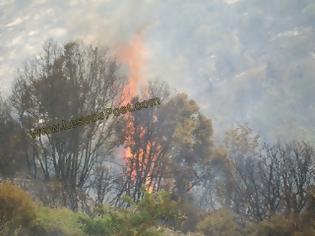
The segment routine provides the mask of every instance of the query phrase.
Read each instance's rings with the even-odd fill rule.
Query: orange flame
[[[142,75],[143,71],[144,62],[144,58],[146,51],[141,33],[137,33],[127,44],[117,47],[116,54],[117,58],[121,63],[126,65],[128,69],[128,82],[123,91],[122,99],[124,103],[130,102],[132,98],[138,95],[138,91],[140,88],[140,86],[145,86]],[[134,144],[134,136],[135,130],[134,123],[131,116],[128,115],[126,116],[127,126],[126,128],[127,132],[125,143],[125,147],[123,151],[123,155],[128,168],[129,174],[133,181],[135,180],[137,174],[135,168],[148,169],[150,174],[152,173],[151,169],[153,169],[152,163],[149,164],[145,155],[145,153],[149,153],[151,146],[150,144],[147,145],[146,150],[139,149],[137,153],[133,153],[130,147]],[[151,192],[153,191],[152,182],[148,178],[145,184],[148,191]],[[139,138],[143,139],[146,131],[144,126],[142,131]],[[135,164],[136,162],[138,166],[136,167]]]
[[[141,33],[138,33],[131,38],[130,42],[124,45],[117,47],[117,59],[123,64],[127,65],[128,69],[128,82],[124,89],[123,93],[123,97],[124,101],[130,101],[133,97],[137,95],[138,90],[141,83],[143,83],[142,79],[143,79],[142,75],[144,62],[145,47],[143,41]]]
[[[122,99],[125,103],[130,102],[132,98],[136,96],[139,88],[140,82],[142,79],[142,72],[144,61],[143,54],[144,50],[144,45],[141,33],[136,33],[127,44],[121,45],[116,48],[116,56],[119,62],[127,66],[128,70],[128,79],[127,84],[124,88],[122,94]],[[131,150],[130,146],[133,142],[134,126],[131,117],[127,115],[126,117],[127,125],[126,129],[128,134],[129,134],[126,138],[126,146],[123,151],[123,156],[128,164],[128,159],[133,158],[133,154]],[[131,175],[135,176],[134,170],[131,169]]]

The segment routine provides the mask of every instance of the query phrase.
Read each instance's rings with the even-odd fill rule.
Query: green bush
[[[11,183],[0,183],[0,236],[83,236],[87,235],[94,236],[151,236],[174,235],[183,235],[181,233],[169,230],[167,227],[175,228],[184,219],[179,211],[177,203],[171,200],[169,193],[161,192],[157,194],[145,193],[144,197],[139,203],[135,203],[126,198],[125,200],[132,206],[126,209],[119,209],[102,206],[96,212],[98,216],[90,217],[82,213],[77,213],[65,208],[52,208],[44,207],[39,204],[34,203],[29,195],[19,187]]]
[[[115,209],[107,207],[103,207],[98,210],[99,216],[94,218],[82,217],[82,223],[85,231],[88,235],[99,236],[115,235],[118,236],[154,236],[163,235],[163,230],[156,227],[159,225],[165,225],[171,222],[177,222],[180,218],[180,214],[177,210],[177,206],[175,202],[170,200],[169,194],[162,192],[158,194],[145,193],[144,197],[138,204],[132,203],[132,207],[125,209]]]
[[[82,216],[82,214],[76,213],[64,208],[58,208],[56,209],[43,207],[39,206],[33,202],[29,194],[22,190],[21,188],[14,184],[9,182],[0,183],[0,235],[3,236],[83,236],[85,235],[80,228],[79,220]]]
[[[32,236],[82,236],[86,234],[81,230],[80,218],[84,216],[83,214],[72,212],[71,210],[64,208],[50,208],[38,206],[36,209],[36,217],[32,225]]]

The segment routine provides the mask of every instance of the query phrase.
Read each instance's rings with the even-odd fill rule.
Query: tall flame
[[[128,82],[124,89],[123,93],[123,97],[124,101],[129,101],[136,96],[140,85],[143,83],[143,78],[142,76],[144,61],[145,48],[142,35],[141,33],[136,33],[127,44],[123,45],[117,47],[117,59],[123,64],[127,65],[128,71]]]
[[[144,45],[143,38],[141,33],[138,33],[133,36],[129,42],[124,45],[117,47],[116,56],[119,62],[127,66],[128,70],[128,82],[123,91],[122,99],[124,103],[130,102],[133,97],[139,96],[138,91],[140,87],[145,85],[143,78],[144,57],[146,52],[146,49]],[[148,163],[145,157],[145,153],[149,153],[151,147],[149,143],[145,150],[140,149],[137,153],[133,153],[130,147],[134,144],[134,140],[135,130],[134,123],[130,114],[126,116],[127,125],[126,130],[127,130],[127,134],[125,138],[125,147],[123,151],[124,160],[126,164],[129,169],[129,174],[133,181],[135,180],[137,174],[135,169],[140,166],[141,170],[145,166],[150,169],[152,164]],[[148,191],[152,191],[151,183],[148,179],[145,184]],[[143,136],[146,131],[144,126],[143,129],[143,135],[140,135],[140,139],[144,138]],[[134,163],[138,163],[136,168]]]
[[[133,97],[137,96],[138,91],[142,78],[142,72],[144,61],[143,55],[144,49],[144,45],[142,35],[141,33],[137,33],[132,37],[130,41],[123,45],[119,45],[116,49],[116,56],[119,62],[127,66],[128,70],[128,79],[127,84],[124,88],[122,94],[122,101],[125,103],[129,102]],[[129,159],[133,158],[133,154],[130,147],[133,143],[134,125],[131,117],[127,115],[126,117],[127,125],[126,129],[128,134],[125,138],[127,138],[125,142],[126,146],[123,151],[123,156],[127,164]],[[131,175],[135,177],[135,170],[130,167]]]

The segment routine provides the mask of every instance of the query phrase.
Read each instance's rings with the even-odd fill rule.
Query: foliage
[[[306,236],[315,235],[315,222],[314,218],[305,219],[305,217],[292,214],[290,215],[279,214],[275,214],[269,218],[255,224],[256,223],[249,224],[246,230],[246,235],[255,236]]]
[[[154,192],[162,189],[168,191],[175,192],[179,197],[183,197],[189,190],[200,183],[200,178],[203,173],[205,163],[209,163],[213,146],[212,139],[212,133],[213,133],[211,120],[202,114],[199,107],[195,101],[189,98],[187,94],[181,93],[171,97],[165,84],[155,83],[152,82],[147,93],[155,97],[158,92],[161,99],[161,104],[158,108],[147,111],[140,111],[130,114],[125,125],[128,129],[119,128],[126,133],[121,135],[125,146],[129,151],[124,158],[126,161],[126,171],[124,174],[123,182],[119,187],[120,191],[117,195],[116,206],[120,204],[119,199],[125,195],[132,197],[134,201],[139,201],[143,196],[141,193],[143,188],[149,189]]]
[[[212,141],[212,135],[213,133],[211,120],[202,114],[198,105],[194,100],[188,98],[187,94],[181,93],[169,100],[161,110],[161,120],[163,121],[161,126],[168,138],[166,141],[170,146],[169,165],[164,167],[168,174],[171,175],[174,180],[174,185],[172,190],[181,198],[185,193],[200,183],[200,179],[203,174],[204,167],[211,160],[213,144]]]
[[[29,194],[16,185],[8,182],[0,183],[0,235],[5,236],[29,236],[80,236],[85,234],[80,230],[79,219],[82,215],[78,213],[73,212],[68,209],[62,208],[45,208],[33,202]]]
[[[81,229],[80,230],[81,225],[79,223],[79,219],[84,216],[79,213],[72,212],[71,210],[64,208],[49,208],[38,206],[36,209],[36,217],[32,224],[32,235],[36,235],[40,236],[44,235],[59,236],[57,235],[64,236],[81,236],[85,235]]]
[[[265,220],[261,222],[255,226],[255,235],[260,235],[264,236],[275,235],[280,236],[293,235],[293,232],[297,232],[295,231],[296,225],[296,223],[293,217],[292,218],[286,217],[282,215],[273,215],[269,220]]]
[[[199,222],[197,226],[197,230],[203,233],[208,236],[218,236],[216,235],[225,236],[234,236],[239,235],[237,231],[237,225],[233,215],[229,210],[225,209],[220,209],[213,212],[206,217],[201,221]]]
[[[70,42],[63,45],[58,44],[51,39],[44,44],[40,57],[26,62],[24,67],[20,70],[10,98],[12,110],[17,114],[16,118],[24,131],[58,123],[62,121],[68,122],[77,118],[93,114],[111,106],[114,101],[118,99],[120,89],[124,81],[124,77],[116,75],[119,68],[116,62],[109,54],[106,49],[88,46],[78,42]],[[103,147],[108,147],[107,151],[115,145],[114,137],[112,133],[113,125],[102,125],[111,121],[105,119],[101,122],[97,122],[78,128],[56,133],[49,133],[34,140],[30,140],[30,137],[25,137],[24,142],[28,148],[26,157],[29,171],[34,178],[41,178],[47,180],[55,178],[61,183],[62,191],[66,193],[62,195],[63,206],[78,210],[78,195],[86,190],[86,185],[92,181],[92,176],[96,163],[101,163],[105,159],[98,152]]]
[[[230,161],[223,170],[227,172],[221,184],[216,187],[224,186],[219,191],[223,204],[239,215],[242,222],[247,221],[262,221],[278,213],[295,214],[300,214],[306,205],[308,200],[307,193],[314,184],[314,160],[315,162],[314,149],[309,144],[302,142],[294,142],[286,144],[276,144],[272,145],[266,144],[262,145],[258,145],[257,138],[245,129],[246,132],[229,132],[228,141],[226,147],[229,153],[228,157]]]
[[[10,113],[11,112],[10,108],[7,103],[8,102],[3,101],[0,96],[0,151],[1,149],[0,158],[0,177],[11,177],[16,176],[20,172],[24,172],[26,168],[26,162],[23,157],[23,153],[24,147],[22,141],[23,133],[17,122],[15,121]]]
[[[143,199],[138,203],[133,204],[131,208],[127,209],[116,209],[105,207],[103,207],[98,210],[99,216],[92,218],[83,217],[82,222],[84,227],[84,231],[89,235],[94,235],[98,236],[105,235],[127,236],[132,235],[142,236],[149,235],[147,236],[161,235],[162,229],[155,228],[159,225],[165,225],[176,224],[180,219],[180,214],[177,210],[176,202],[170,200],[170,194],[163,192],[157,194],[145,193]]]
[[[120,235],[153,234],[157,225],[175,226],[178,215],[174,202],[159,195],[142,194],[143,187],[154,192],[163,188],[174,192],[172,197],[182,204],[180,208],[185,215],[185,225],[194,226],[199,221],[201,209],[193,206],[193,198],[189,198],[187,192],[196,186],[201,187],[192,193],[203,194],[208,208],[217,209],[224,206],[234,213],[223,209],[214,211],[197,224],[199,230],[211,235],[234,234],[237,227],[234,215],[241,219],[242,225],[252,225],[246,235],[315,235],[314,224],[315,214],[314,193],[309,191],[315,184],[314,153],[310,147],[302,143],[281,145],[269,144],[259,150],[259,137],[253,134],[250,128],[242,126],[227,133],[225,148],[213,149],[211,120],[200,113],[198,105],[183,93],[163,100],[162,106],[149,112],[140,111],[133,114],[135,130],[130,148],[135,158],[128,159],[137,169],[129,168],[123,183],[109,175],[102,161],[112,147],[115,131],[106,129],[112,125],[92,125],[54,135],[48,135],[41,140],[23,140],[20,124],[24,130],[33,127],[41,121],[69,120],[80,115],[90,114],[112,102],[120,90],[120,78],[116,77],[119,68],[101,49],[84,46],[78,43],[69,43],[63,46],[48,42],[40,56],[21,70],[11,98],[12,106],[16,114],[12,115],[7,107],[1,108],[0,127],[0,171],[2,176],[14,176],[22,163],[26,163],[34,178],[57,179],[55,195],[48,193],[47,201],[52,205],[62,204],[78,210],[79,190],[90,190],[94,177],[99,203],[106,201],[104,194],[115,195],[117,183],[128,197],[122,199],[129,209],[101,209],[98,217],[81,216],[68,210],[35,207],[35,217],[28,215],[27,199],[20,194],[0,203],[6,210],[1,209],[3,229],[8,230],[16,224],[16,235],[25,227],[40,235],[80,235],[78,218],[82,219],[84,230],[94,235]],[[255,120],[264,135],[271,133],[292,139],[306,137],[295,122],[305,127],[312,127],[314,116],[312,99],[314,95],[314,39],[315,6],[312,0],[244,0],[229,5],[222,3],[228,1],[213,1],[209,6],[212,26],[203,31],[204,26],[196,30],[202,39],[210,32],[212,40],[207,52],[211,52],[211,74],[215,78],[211,94],[226,94],[224,101],[209,99],[212,111],[219,110],[235,120],[246,117],[251,121]],[[228,18],[220,18],[221,11],[217,11],[214,2],[228,13]],[[8,188],[0,195],[7,199],[6,195],[13,192]],[[217,124],[224,123],[224,117],[218,117]],[[12,214],[16,210],[26,214]],[[143,158],[149,164],[144,167]],[[229,105],[229,96],[234,101]],[[291,125],[287,120],[295,120]],[[208,190],[201,193],[200,188]],[[158,94],[158,88],[152,91]],[[256,106],[254,110],[246,109]],[[5,207],[12,207],[12,211]]]
[[[246,125],[240,125],[226,132],[225,138],[224,139],[225,145],[227,149],[230,153],[230,156],[233,155],[245,156],[249,154],[251,154],[256,151],[259,146],[259,139],[260,139],[259,135],[254,134],[253,130]]]
[[[0,235],[6,235],[10,236],[14,235],[18,235],[22,232],[22,228],[30,226],[35,217],[34,205],[30,196],[30,195],[25,192],[19,187],[15,185],[8,182],[0,183]]]

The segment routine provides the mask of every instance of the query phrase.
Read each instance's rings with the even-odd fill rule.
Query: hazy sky
[[[212,120],[217,134],[238,122],[246,122],[267,137],[276,139],[298,134],[299,138],[314,139],[315,127],[315,107],[308,102],[314,98],[315,79],[306,79],[300,82],[292,79],[288,81],[277,79],[274,83],[267,75],[267,64],[263,52],[261,58],[255,58],[255,53],[247,49],[246,38],[235,29],[236,19],[246,19],[248,11],[235,10],[240,3],[236,0],[219,1],[201,0],[192,1],[184,0],[90,0],[50,1],[40,0],[28,1],[0,0],[0,69],[1,93],[8,96],[16,70],[26,60],[39,52],[44,41],[51,37],[62,43],[72,40],[80,39],[86,42],[106,45],[112,48],[126,44],[136,35],[141,35],[143,46],[142,54],[143,58],[142,74],[145,79],[161,79],[167,81],[175,90],[187,92],[191,97],[198,101],[202,109]],[[267,41],[259,38],[257,45],[252,45],[258,40],[254,36],[248,39],[251,47],[270,54],[273,49],[266,42],[275,42],[280,38],[299,37],[301,30],[287,27],[281,34],[269,35]],[[263,18],[264,25],[273,24],[272,16]],[[293,89],[295,93],[295,102],[291,102]],[[304,106],[303,114],[296,109]],[[265,13],[258,10],[257,15]]]

